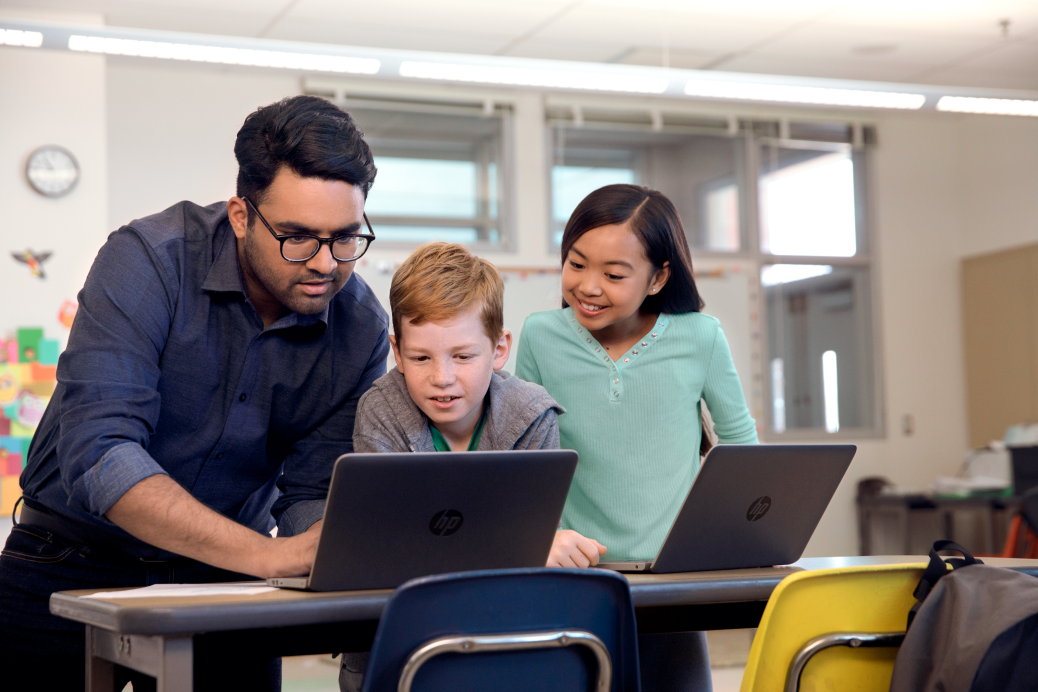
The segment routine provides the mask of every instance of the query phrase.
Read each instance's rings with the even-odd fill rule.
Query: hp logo
[[[747,512],[746,517],[748,521],[753,522],[763,518],[770,508],[772,502],[770,496],[761,496],[752,502]]]
[[[429,526],[431,532],[437,536],[449,536],[457,532],[463,524],[463,516],[460,512],[451,509],[447,509],[439,512],[432,517]]]

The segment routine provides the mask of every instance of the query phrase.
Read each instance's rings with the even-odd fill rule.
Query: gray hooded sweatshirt
[[[491,451],[537,449],[557,449],[561,446],[557,417],[565,411],[546,391],[542,386],[524,381],[504,371],[496,371],[491,378],[489,389],[489,408],[477,451]],[[428,418],[411,399],[403,375],[395,368],[378,379],[359,401],[354,428],[353,441],[355,453],[435,452]],[[369,653],[343,653],[339,680],[341,692],[353,692],[360,689]]]
[[[560,445],[558,416],[566,411],[541,386],[525,381],[498,370],[491,378],[489,389],[489,409],[477,451],[494,451],[518,449],[558,449]],[[376,381],[360,399],[353,434],[354,451],[358,453],[415,452],[435,452],[428,418],[411,399],[403,375],[395,368]]]

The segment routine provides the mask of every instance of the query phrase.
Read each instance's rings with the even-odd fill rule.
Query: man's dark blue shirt
[[[103,515],[129,488],[150,475],[168,474],[203,504],[264,534],[277,522],[280,536],[300,533],[321,517],[334,459],[350,451],[358,398],[386,371],[388,318],[367,284],[355,273],[323,312],[314,315],[288,314],[266,329],[247,297],[225,202],[203,207],[184,201],[161,213],[135,221],[113,233],[98,253],[79,298],[80,306],[57,370],[57,388],[34,438],[21,482],[25,495],[103,543],[137,557],[164,558],[170,555],[139,541],[107,520]]]

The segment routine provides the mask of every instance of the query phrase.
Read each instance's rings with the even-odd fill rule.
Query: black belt
[[[69,526],[68,522],[52,514],[34,509],[23,502],[17,525],[31,526],[45,530],[69,542],[85,546],[90,546],[91,542]]]

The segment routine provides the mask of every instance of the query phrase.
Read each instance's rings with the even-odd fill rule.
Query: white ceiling
[[[111,26],[232,35],[374,47],[620,63],[790,75],[1009,89],[1038,90],[1038,0],[669,0],[371,0],[30,0],[0,0],[0,8],[100,13]]]

